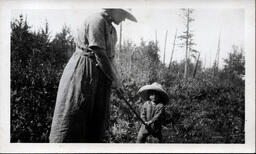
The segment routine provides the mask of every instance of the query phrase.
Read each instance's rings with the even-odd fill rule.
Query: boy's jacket
[[[161,127],[165,120],[165,108],[163,104],[161,103],[159,103],[154,106],[152,104],[150,101],[146,101],[143,105],[141,109],[141,118],[146,122],[151,121],[151,128],[155,130],[156,132],[159,129],[161,129]]]

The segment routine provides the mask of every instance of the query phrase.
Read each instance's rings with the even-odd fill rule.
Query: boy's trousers
[[[139,131],[137,138],[136,143],[145,143],[148,136],[152,135],[153,137],[157,138],[159,143],[162,143],[162,137],[161,128],[156,130],[159,130],[154,132],[156,133],[152,134],[151,135],[147,129],[146,129],[144,125],[142,125]]]

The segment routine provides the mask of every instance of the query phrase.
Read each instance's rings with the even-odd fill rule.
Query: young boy
[[[137,137],[137,143],[145,143],[146,140],[149,135],[151,135],[154,137],[158,138],[160,144],[162,141],[162,137],[161,128],[165,120],[165,105],[168,101],[168,95],[161,85],[155,82],[155,83],[141,87],[138,93],[139,93],[144,100],[146,100],[141,109],[141,117],[147,125],[142,124]]]

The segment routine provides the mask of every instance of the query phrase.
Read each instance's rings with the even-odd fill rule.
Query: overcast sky
[[[233,45],[244,46],[244,9],[195,9],[192,16],[195,20],[191,25],[191,29],[194,34],[194,39],[196,44],[193,48],[201,52],[201,59],[206,67],[212,66],[215,58],[218,44],[218,39],[220,34],[220,65],[223,66],[223,58],[226,58],[228,54],[231,50]],[[157,32],[157,39],[159,43],[161,61],[163,61],[164,44],[166,31],[168,31],[168,34],[166,48],[166,64],[169,64],[176,28],[179,36],[185,29],[182,21],[180,9],[132,9],[132,12],[139,22],[135,23],[126,20],[123,24],[123,40],[130,40],[139,45],[141,39],[148,41],[155,41]],[[72,33],[75,37],[77,28],[90,13],[99,11],[99,9],[94,9],[88,10],[14,10],[11,15],[12,19],[16,19],[20,13],[26,16],[29,23],[32,27],[32,30],[36,30],[44,25],[46,18],[49,24],[49,29],[52,36],[61,31],[64,24],[71,28]],[[183,59],[185,54],[185,50],[176,46],[176,51],[175,49],[173,60],[179,61]],[[119,26],[115,26],[118,32],[119,30]]]

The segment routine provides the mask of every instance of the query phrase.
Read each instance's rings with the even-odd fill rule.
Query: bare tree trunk
[[[195,77],[197,69],[200,56],[200,53],[199,53],[196,63],[195,69],[194,70],[193,77]]]
[[[188,53],[189,41],[188,43],[189,39],[189,19],[190,17],[189,16],[190,14],[188,9],[187,14],[187,18],[186,29],[187,27],[186,34],[186,48],[185,61],[184,76],[185,79],[187,76],[187,71],[188,73],[187,69],[188,65],[187,67],[188,63]]]
[[[164,50],[163,63],[164,65],[165,63],[165,59],[166,45],[168,33],[168,29],[166,32],[165,39]]]
[[[155,41],[156,47],[158,47],[157,34],[157,30],[155,30]]]
[[[190,24],[195,20],[192,17],[193,9],[181,9],[183,13],[183,16],[182,16],[185,23],[184,22],[185,28],[185,32],[184,30],[183,34],[178,37],[179,38],[182,40],[184,40],[182,43],[182,47],[185,47],[185,58],[184,71],[183,78],[187,78],[188,74],[188,63],[190,55],[190,51],[192,51],[192,46],[195,45],[192,38],[193,38],[193,34],[194,33],[190,32]]]
[[[212,57],[210,53],[210,60],[209,67],[212,68]],[[208,52],[211,53],[211,52],[212,51]]]
[[[218,45],[215,59],[214,66],[214,75],[217,71],[218,73],[219,59],[220,45],[220,34],[219,36]]]
[[[203,67],[205,71],[206,65],[206,55],[205,53],[204,60],[204,65],[203,63],[204,66]]]
[[[132,66],[132,58],[133,52],[130,52],[130,56],[129,59],[130,57],[129,62],[129,74],[131,74]]]
[[[171,57],[169,65],[169,69],[171,67],[173,56],[174,51],[176,43],[177,32],[177,28],[176,30],[175,37],[174,36],[173,46],[172,50]]]

